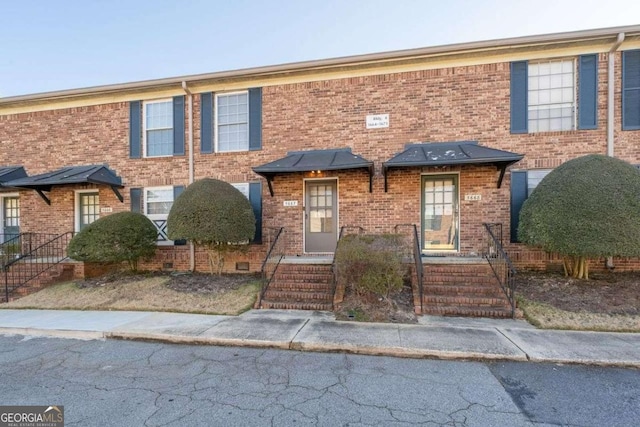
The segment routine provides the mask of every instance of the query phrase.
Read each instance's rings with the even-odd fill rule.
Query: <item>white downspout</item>
[[[608,79],[607,86],[608,90],[607,107],[607,156],[614,157],[614,123],[615,101],[614,97],[615,89],[615,53],[624,40],[625,38],[625,33],[619,33],[616,41],[609,51],[608,58]]]
[[[609,51],[608,58],[608,77],[607,87],[608,91],[607,96],[607,156],[614,157],[614,140],[615,112],[615,100],[614,96],[615,92],[615,53],[624,40],[626,34],[622,32],[618,34],[616,41]],[[615,268],[612,256],[605,259],[605,267],[609,270]]]
[[[193,128],[193,93],[188,89],[186,81],[182,81],[182,87],[188,97],[188,128],[187,132],[188,136],[188,185],[192,184],[194,180],[194,151]],[[190,241],[189,246],[189,267],[190,271],[195,271],[195,246]]]

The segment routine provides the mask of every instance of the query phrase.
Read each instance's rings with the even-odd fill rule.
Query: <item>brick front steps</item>
[[[423,289],[422,308],[421,310],[419,293],[414,285],[414,302],[416,313],[447,316],[511,318],[511,306],[499,285],[488,263],[480,258],[475,259],[451,259],[449,263],[443,260],[426,261],[423,265]]]
[[[331,265],[321,264],[281,263],[278,268],[265,294],[260,303],[260,308],[316,310],[333,310],[333,295]]]
[[[34,278],[30,280],[24,285],[12,291],[11,287],[14,282],[11,277],[23,277],[31,271],[33,267],[28,263],[19,262],[11,266],[8,274],[9,284],[9,301],[12,301],[40,290],[54,283],[71,280],[74,278],[74,264],[62,263],[58,264]],[[4,271],[0,275],[0,303],[6,302],[5,289],[6,277]]]

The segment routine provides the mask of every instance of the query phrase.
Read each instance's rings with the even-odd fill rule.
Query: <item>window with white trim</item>
[[[243,92],[220,94],[216,95],[215,117],[216,147],[217,152],[249,151],[249,104],[248,91]]]
[[[528,64],[528,132],[565,131],[575,129],[576,94],[575,83],[575,61],[571,59],[553,60]]]
[[[248,199],[249,199],[249,183],[232,183],[234,184],[230,184],[237,189]]]
[[[174,244],[167,236],[167,218],[173,204],[174,198],[174,187],[154,187],[152,188],[145,188],[143,193],[144,195],[143,205],[144,213],[154,224],[159,232],[157,238],[158,244]]]
[[[171,156],[173,153],[173,100],[164,100],[148,101],[144,102],[144,141],[145,157]]]
[[[536,188],[543,178],[551,172],[551,169],[539,169],[535,170],[527,170],[527,195],[531,195],[532,191]]]

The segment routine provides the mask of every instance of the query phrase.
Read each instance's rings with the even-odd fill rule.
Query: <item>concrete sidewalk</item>
[[[450,359],[509,360],[640,367],[640,334],[538,330],[522,320],[465,319],[422,316],[418,325],[350,322],[336,321],[332,313],[289,310],[251,310],[239,316],[222,316],[152,312],[35,310],[4,310],[0,311],[0,334],[13,334],[88,339],[103,339],[107,338],[151,340],[179,343],[276,348],[310,351],[346,352],[362,354]]]

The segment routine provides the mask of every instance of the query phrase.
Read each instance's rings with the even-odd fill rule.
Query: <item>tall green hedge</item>
[[[524,243],[542,248],[546,251],[574,257],[640,256],[640,173],[635,167],[621,160],[601,155],[588,155],[567,162],[550,172],[540,183],[523,205],[520,215],[518,234]]]
[[[154,256],[157,246],[157,229],[150,220],[140,213],[128,212],[121,212],[99,218],[73,237],[68,247],[68,256],[75,260],[82,261],[104,263],[118,263],[126,261],[132,270],[137,270],[139,259],[148,259]]]

